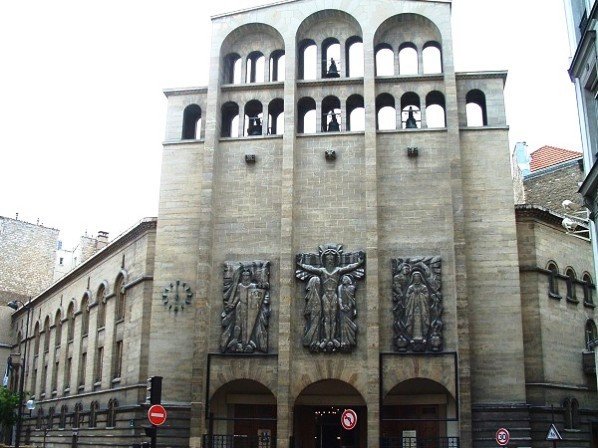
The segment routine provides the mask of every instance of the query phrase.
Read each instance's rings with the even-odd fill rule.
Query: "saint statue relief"
[[[393,292],[394,338],[394,346],[397,351],[440,351],[442,347],[442,326],[441,261],[440,257],[417,257],[404,259],[393,259],[393,279],[392,288]]]
[[[221,315],[223,331],[221,337],[220,348],[222,352],[233,352],[252,353],[256,351],[267,353],[268,349],[268,327],[270,312],[269,283],[269,262],[255,261],[251,262],[225,262],[224,267],[224,310]]]
[[[306,289],[304,316],[306,320],[302,344],[313,352],[349,352],[356,346],[357,326],[354,320],[357,315],[355,297],[356,287],[354,281],[364,277],[365,271],[361,267],[365,260],[365,254],[361,252],[343,254],[342,245],[328,244],[319,247],[319,254],[297,254],[297,267],[296,276],[301,280],[309,280]]]

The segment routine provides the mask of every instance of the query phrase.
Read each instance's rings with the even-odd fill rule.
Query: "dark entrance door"
[[[349,406],[357,412],[358,419],[356,428],[352,430],[345,430],[341,424],[341,413],[348,407],[334,406],[295,406],[295,424],[294,428],[295,440],[295,448],[358,448],[366,446],[366,433],[365,426],[367,415],[366,408],[362,406]]]

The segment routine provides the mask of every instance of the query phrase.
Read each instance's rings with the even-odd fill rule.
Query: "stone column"
[[[378,222],[377,153],[376,112],[375,107],[365,107],[365,165],[366,237],[366,297],[379,297]],[[367,316],[365,339],[367,350],[367,371],[366,394],[365,398],[367,403],[367,446],[372,447],[379,446],[379,423],[380,413],[379,390],[379,357],[380,345],[378,300],[370,300],[366,302]],[[376,94],[373,42],[375,30],[369,30],[363,35],[364,47],[364,105],[375,104]]]
[[[284,127],[281,180],[282,184],[280,236],[280,285],[278,371],[277,411],[277,447],[289,447],[289,439],[293,432],[292,424],[293,420],[293,399],[290,388],[291,384],[292,361],[291,344],[291,305],[295,273],[293,243],[293,206],[294,184],[295,113],[297,99],[295,73],[296,50],[294,39],[288,39],[286,49],[288,62],[285,66],[284,99]]]

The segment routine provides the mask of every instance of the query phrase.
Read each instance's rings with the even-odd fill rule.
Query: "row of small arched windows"
[[[116,281],[115,286],[116,307],[115,308],[115,320],[120,321],[125,318],[126,302],[126,296],[124,286],[124,276],[120,274]],[[97,328],[101,329],[105,327],[106,315],[105,309],[106,303],[105,299],[107,286],[107,282],[103,282],[98,289],[96,301],[98,306],[97,321]],[[89,331],[89,307],[91,298],[89,292],[85,292],[81,301],[81,335],[86,336]],[[72,299],[67,311],[67,342],[72,342],[74,338],[75,312],[75,299]],[[55,315],[55,345],[59,348],[62,338],[62,312],[59,308]],[[47,335],[44,339],[44,351],[49,351],[50,339],[49,335],[51,326],[50,316],[46,316],[44,323],[43,332]],[[40,346],[41,335],[40,322],[37,322],[34,330],[34,355],[38,355]],[[20,342],[22,338],[21,333],[17,336]]]
[[[42,370],[40,395],[45,396],[48,376],[51,378],[50,391],[55,395],[58,390],[57,378],[61,366],[57,353],[61,345],[63,328],[62,310],[58,309],[55,315],[54,324],[54,344],[55,348],[54,363],[50,364],[48,354],[50,347],[50,339],[51,325],[50,316],[46,316],[42,330],[40,330],[40,322],[35,323],[33,339],[33,361],[31,381],[31,394],[34,395],[37,381],[38,369]],[[122,271],[116,278],[114,291],[115,303],[114,319],[116,323],[124,321],[126,308],[125,275]],[[95,302],[97,306],[96,325],[98,333],[103,330],[106,324],[106,301],[108,282],[104,280],[98,288]],[[80,308],[81,330],[81,345],[89,333],[90,307],[92,302],[91,291],[86,291],[83,295]],[[67,343],[71,344],[74,340],[75,334],[75,314],[76,302],[74,298],[68,306],[66,315],[67,335]],[[113,378],[119,378],[121,373],[123,344],[121,339],[115,341],[114,359],[112,364]],[[82,388],[85,384],[87,356],[86,346],[82,346],[78,366],[78,386]],[[102,381],[103,351],[103,346],[98,346],[94,358],[94,382],[98,383]],[[64,371],[64,394],[70,390],[70,382],[72,370],[74,366],[72,357],[66,357]],[[43,357],[39,356],[42,334],[44,335],[43,342]],[[17,335],[17,340],[23,344],[21,331]]]
[[[379,94],[376,100],[376,125],[378,130],[386,130],[420,128],[445,128],[446,124],[444,95],[438,91],[432,91],[426,95],[423,110],[419,95],[413,92],[407,92],[401,96],[399,114],[393,96],[388,93]],[[321,132],[364,131],[365,117],[364,101],[361,95],[356,94],[348,97],[343,108],[339,99],[335,96],[326,96],[319,105],[312,97],[302,97],[297,104],[297,133],[316,133],[319,127]],[[228,137],[270,135],[282,135],[284,130],[284,104],[283,99],[277,98],[269,102],[265,121],[263,104],[257,100],[252,100],[245,104],[241,122],[239,106],[234,102],[227,102],[222,107],[221,137]],[[466,97],[467,126],[483,126],[487,124],[485,94],[477,89],[469,92]],[[200,128],[201,110],[196,104],[187,107],[184,112],[183,139],[193,139]],[[321,120],[317,120],[320,113]]]
[[[555,262],[552,261],[547,264],[547,269],[549,276],[549,289],[548,293],[551,298],[561,299],[562,297],[559,291],[558,279],[564,279],[566,286],[566,300],[573,303],[578,303],[577,286],[581,285],[583,293],[583,304],[589,306],[594,306],[593,302],[592,291],[595,288],[590,274],[586,272],[582,275],[581,281],[578,280],[575,271],[570,267],[566,267],[564,277],[559,272],[558,267]]]
[[[105,413],[106,417],[105,423],[107,428],[111,428],[116,427],[117,422],[116,417],[116,411],[118,407],[118,402],[115,398],[108,401],[108,407],[105,409],[100,409],[98,401],[93,401],[90,405],[89,412],[85,412],[81,403],[76,404],[73,412],[69,413],[68,405],[62,405],[58,414],[55,407],[50,407],[45,417],[43,408],[40,408],[36,417],[36,428],[49,430],[56,429],[64,429],[69,426],[74,429],[81,428],[87,423],[87,427],[92,428],[97,427],[98,421],[98,414]],[[87,417],[87,422],[85,422],[85,417]]]
[[[325,39],[319,48],[313,39],[305,39],[299,43],[298,77],[301,80],[317,80],[319,72],[321,78],[362,77],[364,73],[363,43],[360,37],[352,36],[344,42],[344,54],[339,40],[332,37]],[[442,73],[442,55],[440,43],[430,40],[424,44],[420,51],[413,42],[404,42],[396,50],[388,43],[378,44],[375,49],[375,76],[431,74]],[[223,84],[236,84],[285,81],[285,50],[278,49],[271,53],[266,66],[266,57],[261,51],[253,51],[244,57],[236,53],[228,53],[223,60]]]

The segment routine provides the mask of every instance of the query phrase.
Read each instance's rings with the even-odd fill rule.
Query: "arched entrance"
[[[384,447],[393,448],[413,448],[422,446],[438,448],[459,447],[458,428],[458,415],[457,404],[454,398],[444,386],[429,379],[416,378],[404,381],[398,384],[385,396],[382,404],[381,421],[381,439]]]
[[[218,447],[250,447],[269,448],[275,446],[276,434],[276,399],[272,392],[265,386],[253,380],[242,379],[229,382],[220,387],[212,396],[209,403],[209,429],[203,446]]]
[[[295,448],[358,448],[367,446],[367,410],[365,401],[359,392],[351,385],[339,380],[322,380],[308,386],[300,393],[295,402],[294,411],[294,432]],[[357,423],[354,429],[348,431],[342,427],[341,420],[342,413],[347,409],[352,409],[357,414]]]

